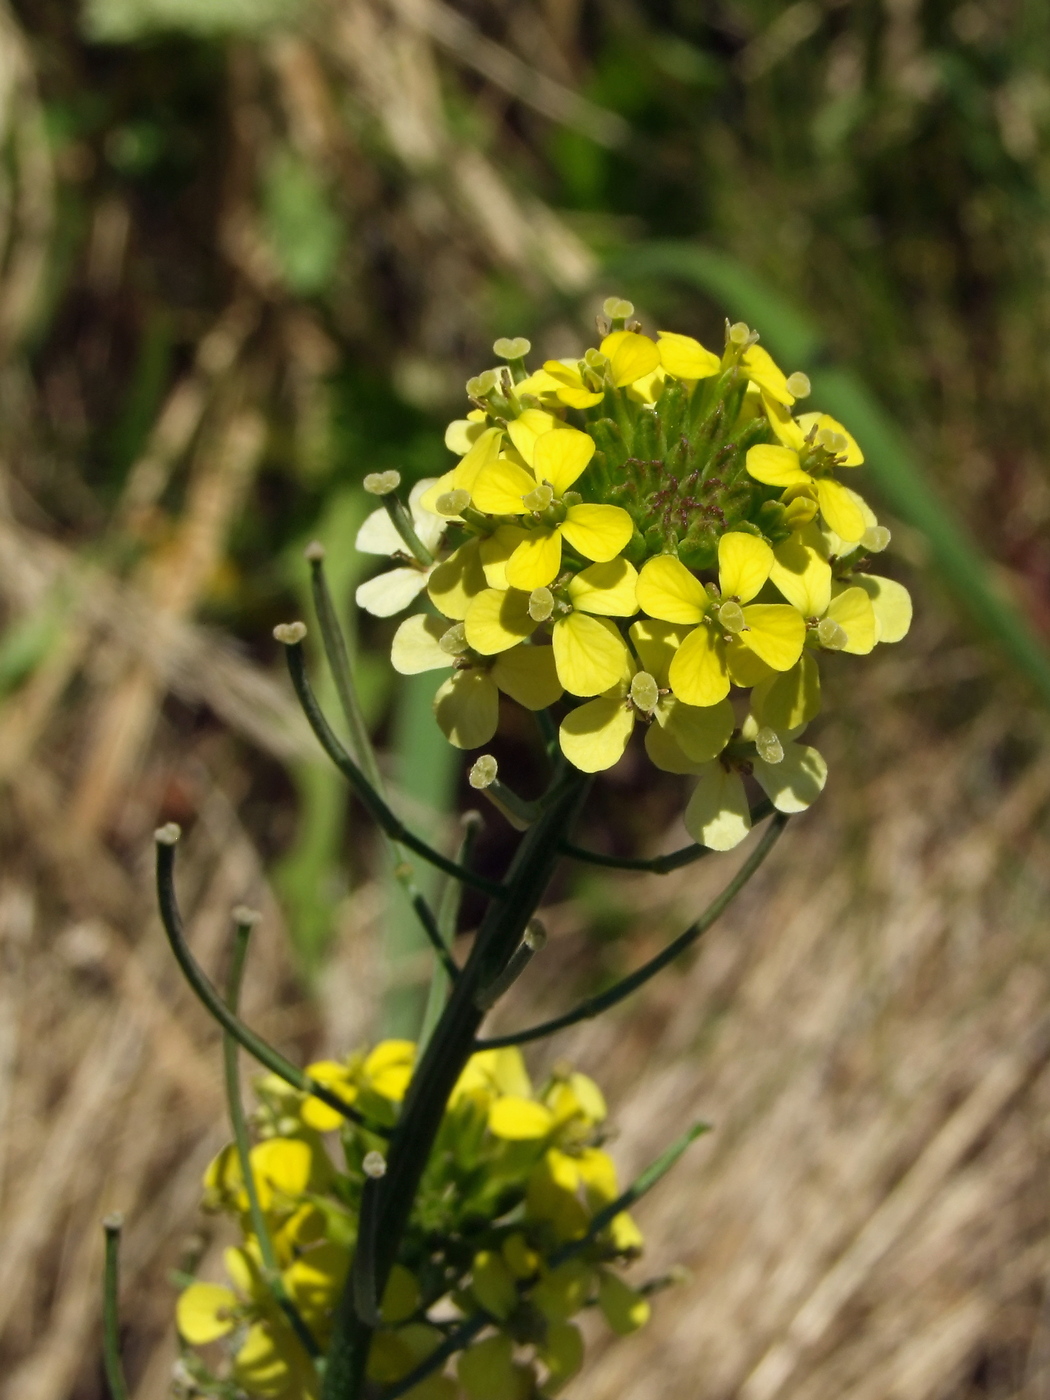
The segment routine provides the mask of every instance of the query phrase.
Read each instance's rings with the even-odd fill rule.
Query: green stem
[[[119,1323],[119,1250],[123,1219],[118,1213],[104,1219],[105,1245],[103,1311],[104,1335],[104,1364],[111,1400],[128,1400],[129,1394],[124,1373],[120,1350]]]
[[[318,740],[334,764],[347,779],[364,805],[388,837],[404,845],[437,868],[494,899],[504,899],[508,893],[503,886],[464,868],[435,850],[409,830],[375,790],[332,731],[318,704],[309,682],[301,642],[285,643],[290,675],[301,706]]]
[[[617,857],[594,851],[564,841],[559,849],[564,856],[581,862],[612,869],[661,874],[669,873],[712,854],[711,849],[695,843],[666,854],[650,858]],[[750,818],[753,827],[773,813],[774,807],[770,800],[764,799],[751,809]]]
[[[241,1092],[237,1040],[228,1032],[224,1032],[223,1044],[225,1083],[229,1115],[242,1177],[249,1204],[249,1212],[263,1265],[263,1276],[275,1300],[310,1357],[315,1361],[323,1354],[286,1290],[265,1216],[262,1209],[250,1157],[250,1145]],[[236,1016],[253,919],[238,920],[226,992],[226,1002],[232,1014]]]
[[[434,967],[423,1020],[418,1039],[419,1053],[422,1053],[441,1015],[448,996],[451,981],[441,965]],[[454,941],[462,898],[463,887],[460,882],[447,876],[438,903],[438,927],[446,949],[451,947]],[[478,835],[482,827],[482,819],[478,811],[467,811],[461,818],[463,833],[456,859],[460,865],[469,866]]]
[[[734,878],[696,921],[663,950],[633,973],[599,995],[589,998],[567,1013],[522,1031],[502,1036],[480,1039],[474,1044],[477,1050],[516,1046],[542,1038],[597,1015],[617,1004],[639,988],[680,955],[706,932],[761,866],[784,829],[788,820],[786,815],[778,813],[751,855]]]
[[[421,541],[416,531],[409,512],[394,491],[382,496],[381,501],[392,523],[411,554],[418,563],[426,567],[434,564],[434,555]]]
[[[314,1080],[285,1058],[232,1013],[196,961],[187,943],[174,889],[174,845],[179,829],[160,828],[156,836],[158,900],[163,924],[173,953],[187,981],[206,1009],[221,1027],[261,1063],[296,1089],[316,1097],[349,1120],[380,1136],[390,1136],[390,1130],[370,1123],[355,1109],[346,1103],[324,1085]]]

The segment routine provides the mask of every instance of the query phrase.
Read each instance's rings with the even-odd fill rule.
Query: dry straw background
[[[487,279],[507,279],[539,299],[578,294],[596,278],[597,257],[578,226],[552,209],[448,108],[451,83],[494,122],[510,108],[616,146],[624,119],[579,95],[567,54],[581,18],[573,5],[518,6],[500,42],[443,0],[330,0],[291,27],[233,39],[224,50],[227,133],[209,256],[223,272],[119,489],[102,511],[77,497],[78,424],[90,410],[91,318],[42,374],[35,360],[67,184],[81,177],[47,132],[37,65],[54,35],[46,9],[0,7],[0,596],[7,625],[46,616],[49,638],[0,708],[0,1400],[91,1400],[102,1394],[98,1353],[101,1216],[119,1208],[129,1219],[123,1264],[127,1359],[135,1400],[165,1396],[175,1355],[169,1270],[222,1244],[196,1210],[200,1173],[225,1136],[217,1037],[171,967],[153,911],[149,832],[163,818],[189,821],[180,875],[196,956],[218,974],[234,905],[247,899],[264,913],[245,996],[246,1015],[271,1039],[303,1055],[342,1051],[372,1033],[385,975],[376,950],[384,890],[367,876],[340,905],[337,947],[317,994],[306,993],[265,867],[274,853],[246,802],[254,772],[268,773],[279,804],[291,799],[274,775],[313,756],[271,649],[248,650],[207,620],[210,591],[258,487],[278,408],[305,458],[324,434],[325,377],[346,347],[376,355],[417,399],[440,367],[475,353]],[[1047,998],[1050,766],[1045,717],[923,577],[921,543],[899,532],[921,613],[909,642],[872,659],[859,692],[844,667],[831,683],[822,740],[835,774],[825,800],[791,827],[769,863],[692,960],[609,1019],[564,1036],[544,1050],[600,1074],[620,1128],[612,1150],[628,1176],[696,1116],[715,1125],[639,1213],[650,1243],[646,1272],[684,1264],[688,1279],[662,1296],[649,1330],[611,1348],[599,1334],[576,1400],[927,1400],[1050,1396],[1050,1213],[1047,1195],[1050,1041]],[[596,971],[640,961],[712,893],[738,858],[725,857],[663,879],[623,877],[603,888],[626,928],[619,942],[595,942],[593,894],[562,892],[550,911],[551,945],[504,1019],[519,1024]],[[261,222],[254,179],[276,141],[346,193],[360,237],[343,252],[349,295],[334,325],[292,292]],[[106,190],[93,198],[77,254],[81,295],[102,304],[125,285],[138,237],[135,207]],[[964,447],[980,484],[980,433],[961,415],[933,457]],[[379,262],[413,308],[400,334],[383,319]],[[87,14],[100,33],[151,9],[98,1]],[[777,59],[769,38],[744,49],[756,74]],[[916,6],[886,5],[903,44]]]

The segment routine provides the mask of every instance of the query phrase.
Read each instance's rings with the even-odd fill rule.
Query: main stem
[[[476,1006],[477,994],[499,974],[515,950],[547,887],[559,855],[560,843],[566,838],[587,790],[589,778],[568,766],[558,769],[546,809],[521,842],[506,879],[507,897],[490,903],[469,956],[442,1015],[414,1073],[391,1142],[379,1200],[373,1296],[381,1298],[398,1250],[449,1096],[474,1048],[474,1040],[485,1013]],[[355,1280],[352,1273],[339,1302],[325,1375],[323,1400],[361,1400],[372,1329],[356,1315],[353,1302]]]

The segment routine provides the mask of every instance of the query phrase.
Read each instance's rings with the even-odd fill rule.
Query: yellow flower
[[[473,600],[464,623],[466,643],[480,655],[492,655],[511,650],[544,622],[551,621],[553,663],[561,686],[575,695],[596,695],[617,681],[626,664],[627,648],[611,617],[631,615],[637,611],[636,590],[638,576],[632,565],[619,558],[607,563],[591,565],[569,579],[563,587],[535,589],[530,593],[514,588],[508,590],[488,589]]]
[[[362,1086],[392,1102],[399,1103],[403,1098],[411,1078],[416,1056],[416,1044],[410,1040],[390,1039],[381,1042],[371,1051],[364,1061],[361,1071]]]
[[[226,1286],[205,1282],[193,1282],[180,1294],[176,1307],[176,1322],[180,1335],[190,1344],[203,1345],[229,1334],[236,1325],[241,1305],[236,1294]]]
[[[540,1394],[545,1397],[554,1397],[581,1368],[584,1357],[584,1342],[578,1327],[570,1322],[548,1325],[544,1341],[537,1346],[537,1355],[547,1368],[547,1377],[540,1387]]]
[[[718,374],[721,368],[721,358],[708,350],[692,337],[664,331],[659,331],[659,350],[663,368],[677,379],[688,381],[695,381]]]
[[[425,587],[436,565],[425,566],[409,560],[405,565],[377,575],[359,586],[355,595],[356,603],[374,616],[390,617],[408,607]],[[381,507],[369,515],[360,527],[354,545],[358,551],[407,559],[405,547],[385,508]],[[421,542],[432,553],[436,553],[447,524],[445,519],[422,506],[421,500],[434,483],[431,478],[414,484],[409,496],[409,508],[414,528]]]
[[[494,1136],[511,1141],[526,1141],[543,1139],[552,1132],[556,1124],[554,1115],[549,1108],[531,1099],[508,1095],[497,1099],[490,1106],[488,1116],[488,1129]]]
[[[357,1097],[358,1089],[351,1072],[347,1064],[331,1061],[318,1061],[307,1066],[306,1072],[311,1078],[340,1096],[345,1103],[352,1104]],[[300,1115],[304,1123],[320,1132],[333,1131],[341,1126],[345,1119],[338,1111],[314,1096],[308,1096],[303,1103]]]
[[[651,1307],[646,1297],[634,1289],[621,1278],[605,1269],[600,1269],[598,1299],[600,1308],[611,1328],[619,1335],[627,1335],[646,1324],[651,1316]]]
[[[482,1051],[475,1054],[469,1059],[450,1097],[449,1104],[453,1107],[468,1095],[486,1102],[502,1094],[514,1095],[521,1098],[532,1097],[532,1085],[520,1050],[513,1046],[499,1049]]]
[[[799,659],[806,634],[805,621],[794,608],[776,604],[749,604],[766,582],[775,558],[767,543],[744,532],[728,532],[718,541],[719,590],[706,589],[678,560],[665,554],[647,562],[639,576],[638,597],[642,609],[654,618],[691,627],[669,666],[669,681],[674,694],[688,705],[702,706],[715,705],[728,694],[731,678],[744,685],[751,683],[745,670],[736,674],[734,657],[746,661],[739,648],[755,653],[766,665],[777,671],[788,670]]]
[[[251,1395],[276,1400],[312,1400],[319,1394],[319,1377],[291,1331],[282,1328],[279,1336],[270,1323],[258,1322],[250,1327],[234,1359],[233,1374],[237,1383]]]
[[[708,707],[689,706],[669,692],[669,671],[675,652],[689,632],[689,627],[644,619],[632,625],[630,635],[643,666],[639,667],[629,656],[619,680],[602,695],[570,712],[560,726],[559,736],[563,752],[576,767],[586,772],[598,772],[613,766],[622,756],[638,718],[650,723],[646,733],[646,745],[660,744],[660,731],[666,729],[694,762],[715,758],[729,740],[735,723],[731,705],[724,699]]]
[[[529,591],[549,584],[560,572],[563,539],[584,558],[602,562],[611,560],[628,544],[634,529],[629,513],[617,506],[587,503],[576,498],[562,499],[586,468],[596,448],[592,437],[571,427],[543,433],[529,442],[522,438],[522,466],[505,454],[483,470],[473,488],[473,502],[478,509],[493,515],[518,515],[531,521],[529,530],[506,563],[507,584]]]
[[[475,1343],[461,1353],[457,1365],[458,1379],[470,1400],[527,1400],[534,1392],[534,1377],[531,1367],[519,1365],[513,1361],[513,1343],[510,1337],[499,1334]]]
[[[824,556],[825,546],[819,530],[812,524],[796,532],[774,549],[774,562],[770,571],[770,580],[784,596],[806,619],[822,647],[863,655],[872,651],[877,639],[877,622],[872,602],[865,590],[857,586],[848,586],[833,579],[831,567]]]
[[[760,444],[749,449],[746,458],[746,470],[755,479],[765,484],[786,489],[808,488],[815,493],[822,515],[829,526],[844,542],[853,543],[860,541],[869,527],[859,500],[853,492],[829,475],[834,466],[852,467],[862,465],[864,457],[854,439],[833,419],[821,414],[802,415],[797,425],[803,440],[798,446]]]
[[[418,613],[402,622],[393,640],[391,658],[395,670],[404,675],[453,667],[454,674],[439,687],[434,699],[435,714],[442,730],[453,745],[467,750],[488,743],[498,727],[500,691],[530,710],[545,709],[562,695],[552,647],[538,645],[520,646],[537,624],[517,632],[500,653],[483,655],[475,644],[472,650],[464,624],[449,625],[442,619]],[[485,590],[478,598],[480,602],[496,590]],[[499,599],[511,596],[497,592]]]
[[[603,339],[598,352],[608,358],[607,377],[613,386],[618,388],[630,386],[647,377],[661,365],[661,348],[648,337],[636,332],[621,330],[614,331]]]
[[[481,430],[455,468],[444,474],[420,496],[420,507],[440,515],[439,503],[444,496],[456,491],[463,491],[469,498],[475,482],[482,470],[497,458],[504,441],[504,429],[500,426],[492,426]],[[453,511],[448,518],[456,518],[459,511]]]

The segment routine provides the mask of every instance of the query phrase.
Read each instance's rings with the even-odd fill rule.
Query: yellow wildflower
[[[846,542],[854,543],[861,540],[868,526],[864,513],[854,494],[829,474],[834,467],[853,467],[863,464],[863,454],[853,438],[834,420],[823,414],[806,414],[798,422],[800,433],[805,428],[801,446],[759,444],[749,449],[746,459],[746,469],[753,478],[765,484],[786,489],[807,488],[814,492],[822,514],[829,527]]]

